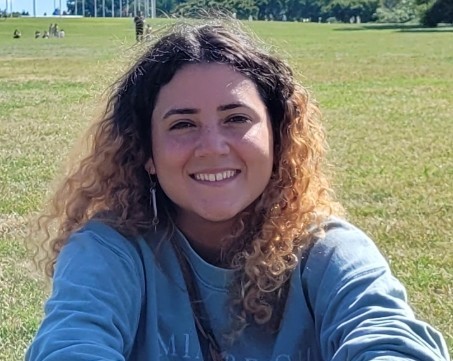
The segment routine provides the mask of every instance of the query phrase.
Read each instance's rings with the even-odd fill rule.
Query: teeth
[[[203,181],[207,181],[211,182],[220,181],[233,177],[236,173],[235,171],[231,170],[227,171],[226,171],[213,174],[198,173],[194,175],[195,179]]]

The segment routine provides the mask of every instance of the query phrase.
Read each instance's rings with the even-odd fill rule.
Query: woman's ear
[[[156,174],[156,170],[154,165],[153,158],[152,160],[151,156],[145,164],[145,167],[146,171],[150,174]]]

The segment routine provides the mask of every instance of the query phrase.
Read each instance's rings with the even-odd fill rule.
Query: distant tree
[[[156,0],[157,16],[169,16],[173,15],[191,17],[199,16],[201,10],[213,9],[236,14],[238,19],[247,19],[251,14],[254,19],[265,20],[279,20],[286,19],[290,21],[305,19],[317,21],[320,16],[323,20],[329,18],[347,22],[353,17],[359,16],[362,22],[376,21],[383,22],[402,23],[422,17],[422,23],[434,26],[439,22],[451,22],[452,4],[453,0]],[[123,15],[127,15],[126,10],[129,5],[129,13],[134,7],[134,0],[109,0],[105,0],[105,10],[106,16],[111,16],[111,5],[114,1],[115,16],[119,16],[119,2],[122,2]],[[94,0],[84,0],[86,15],[94,15]],[[67,0],[68,14],[75,14],[75,0]],[[78,0],[77,14],[82,16],[82,0]],[[97,0],[97,13],[102,15],[102,1]]]
[[[173,0],[157,0],[156,3],[156,7],[159,11],[159,15],[158,13],[157,16],[164,15],[169,15],[174,11],[176,7],[181,1]]]
[[[256,19],[258,12],[258,8],[253,0],[220,0],[222,1],[214,0],[190,0],[177,5],[174,11],[175,15],[179,16],[197,18],[211,11],[223,12],[227,14],[231,14],[235,13],[238,19],[246,19],[251,15]]]
[[[362,22],[369,22],[374,20],[374,15],[376,12],[379,4],[379,0],[332,0],[322,7],[322,16],[326,18],[331,17],[343,22],[348,22],[351,17],[357,18],[359,16]]]
[[[269,0],[257,0],[253,2],[255,3],[255,5],[257,8],[257,13],[256,15],[257,19],[262,20],[263,20],[269,17],[269,10],[268,8]]]
[[[320,1],[308,0],[290,0],[287,5],[288,7],[288,18],[292,20],[311,19],[314,21],[317,20],[321,12],[321,9],[324,4]]]
[[[432,4],[424,13],[421,18],[421,23],[426,26],[432,27],[436,27],[441,22],[453,24],[453,0],[435,0]]]
[[[271,17],[275,20],[281,20],[283,16],[284,14],[285,16],[288,10],[287,7],[287,1],[283,0],[268,0],[266,8],[267,10],[266,12],[268,16],[273,16]]]
[[[378,8],[376,11],[376,21],[383,23],[403,23],[419,18],[419,13],[418,6],[421,2],[426,0],[381,0]],[[417,1],[419,2],[417,5]]]

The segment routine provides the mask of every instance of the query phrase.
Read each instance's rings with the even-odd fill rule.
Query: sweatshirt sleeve
[[[327,361],[397,361],[401,360],[442,361],[450,360],[446,344],[441,335],[429,325],[416,319],[407,302],[406,291],[399,281],[393,277],[387,263],[374,244],[366,235],[353,226],[343,222],[335,222],[328,225],[325,238],[319,240],[312,248],[302,277],[312,309],[316,331],[323,359]]]
[[[63,360],[68,361],[96,360],[123,361],[131,350],[139,321],[142,298],[142,285],[143,275],[140,270],[140,256],[133,244],[107,226],[99,225],[73,234],[58,256],[53,282],[52,294],[45,306],[45,315],[41,325],[25,356],[25,361],[50,361]]]

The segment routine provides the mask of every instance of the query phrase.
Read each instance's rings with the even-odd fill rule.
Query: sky
[[[4,9],[8,3],[8,13],[11,8],[12,3],[12,8],[14,12],[16,11],[20,12],[23,10],[28,11],[30,15],[33,15],[33,0],[0,0],[0,9]],[[36,0],[36,15],[41,16],[45,13],[51,15],[54,9],[54,3],[58,9],[61,1],[59,0]],[[66,0],[61,0],[62,7],[64,12],[66,9]]]

